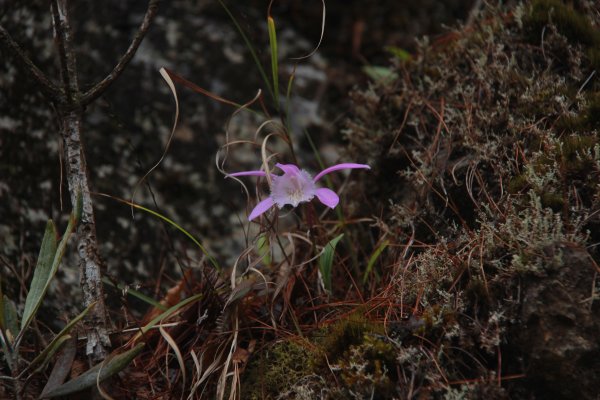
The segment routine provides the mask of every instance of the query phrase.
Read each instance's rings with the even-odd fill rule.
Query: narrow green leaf
[[[286,108],[285,112],[286,124],[286,133],[291,142],[290,133],[291,135],[291,118],[290,114],[291,96],[292,89],[295,76],[295,67],[293,71],[290,75],[288,81],[286,95]]]
[[[44,353],[44,357],[36,357],[35,362],[36,360],[36,367],[38,364],[40,368],[32,369],[31,365],[27,367],[34,373],[42,372],[45,368],[54,355],[61,347],[65,342],[73,337],[70,335],[64,335],[57,338],[57,340],[53,340],[50,345],[45,348]]]
[[[70,237],[74,231],[82,213],[82,200],[81,195],[78,194],[76,208],[72,211],[66,230],[55,251],[51,267],[46,276],[46,279],[41,289],[36,289],[36,292],[40,294],[36,296],[31,312],[24,317],[21,326],[21,330],[19,333],[17,340],[17,347],[24,333],[33,319],[43,300],[45,294],[51,282],[57,271],[60,264]],[[43,253],[40,250],[40,255]],[[44,244],[42,241],[42,248]]]
[[[332,272],[331,274],[335,253],[335,249],[338,243],[342,238],[345,234],[340,234],[329,242],[324,248],[319,260],[319,267],[323,280],[325,287],[330,292],[332,288]]]
[[[0,300],[0,306],[2,307],[3,319],[3,325],[0,330],[0,340],[2,348],[9,370],[13,371],[16,355],[14,351],[14,342],[16,333],[18,329],[18,318],[16,309],[14,303],[4,294]]]
[[[268,233],[262,233],[258,238],[256,244],[257,251],[262,260],[265,265],[270,265],[272,260],[270,254],[270,245],[268,235]]]
[[[278,110],[279,108],[279,87],[278,64],[278,50],[276,32],[275,23],[273,18],[269,16],[268,19],[268,31],[270,44],[271,58],[272,73],[273,83],[273,88],[275,100],[275,105]]]
[[[72,338],[65,342],[64,346],[61,346],[57,356],[53,367],[40,396],[40,399],[45,398],[45,394],[55,388],[63,384],[64,381],[69,374],[76,354],[77,339]]]
[[[168,318],[178,310],[184,306],[196,301],[202,298],[203,294],[202,293],[195,295],[188,298],[171,307],[153,319],[138,332],[130,341],[134,342],[140,337],[151,329],[158,323],[162,320]]]
[[[162,304],[154,299],[136,290],[130,288],[125,285],[121,284],[115,284],[107,277],[103,277],[102,282],[108,285],[116,288],[122,291],[125,290],[127,294],[137,298],[147,303],[152,306],[157,308],[163,311],[168,309]]]
[[[379,247],[374,251],[369,260],[367,267],[363,276],[363,284],[365,284],[368,278],[371,273],[376,262],[383,251],[389,244],[389,240],[385,240],[385,241],[381,243]]]
[[[61,330],[38,356],[30,363],[29,367],[30,369],[36,366],[41,363],[44,365],[52,356],[60,346],[65,340],[64,337],[68,337],[68,334],[75,325],[78,322],[97,304],[95,302],[91,304],[78,315],[73,319]]]
[[[397,58],[402,61],[410,61],[412,58],[411,54],[407,51],[399,47],[393,46],[386,46],[384,49],[391,54]]]
[[[384,82],[384,83],[392,81],[398,78],[398,75],[389,68],[388,67],[374,66],[364,66],[362,69],[365,74],[375,82]]]
[[[137,204],[125,201],[128,204],[136,208],[146,212],[161,219],[177,229],[184,234],[194,242],[207,257],[216,269],[220,272],[221,268],[215,258],[211,256],[201,243],[190,233],[178,224],[172,220],[165,216],[157,212]]]
[[[269,92],[275,101],[275,95],[269,80],[263,67],[252,44],[235,18],[229,9],[222,0],[218,0],[220,4],[228,15],[234,24],[236,28],[242,37],[257,67],[262,78],[266,85]]]
[[[31,319],[39,307],[45,294],[46,284],[52,277],[51,275],[53,263],[57,248],[57,235],[55,226],[52,220],[48,220],[45,231],[33,276],[25,303],[21,325],[21,331],[29,324]]]
[[[48,398],[63,396],[78,392],[85,389],[96,386],[97,382],[101,382],[113,375],[121,371],[128,366],[133,359],[139,354],[144,346],[144,343],[139,343],[133,348],[121,354],[115,355],[96,365],[81,375],[47,392],[44,396]]]
[[[4,332],[7,336],[7,338],[12,344],[19,331],[18,328],[18,317],[16,308],[14,303],[5,295],[3,297],[4,319]]]

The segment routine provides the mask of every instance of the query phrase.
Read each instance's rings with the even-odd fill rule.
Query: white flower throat
[[[311,201],[315,195],[316,186],[311,177],[306,171],[301,170],[296,174],[285,174],[282,176],[274,177],[272,184],[272,196],[274,201],[280,209],[287,204],[297,207],[299,203]]]

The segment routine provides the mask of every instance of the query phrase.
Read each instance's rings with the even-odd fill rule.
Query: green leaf
[[[45,394],[51,390],[61,385],[69,374],[76,355],[77,340],[74,337],[65,342],[64,346],[61,347],[54,363],[54,365],[39,398],[41,399],[45,398]]]
[[[377,66],[364,66],[362,69],[369,78],[376,82],[387,82],[392,81],[398,78],[398,75],[389,68],[385,67]]]
[[[134,342],[140,337],[151,329],[158,323],[162,320],[169,317],[179,309],[186,305],[196,301],[202,298],[204,294],[200,293],[200,294],[195,295],[188,298],[171,307],[153,319],[138,332],[130,341]]]
[[[4,333],[8,336],[7,338],[12,344],[19,331],[18,328],[18,317],[16,308],[14,303],[5,295],[3,296],[4,328]]]
[[[384,49],[395,57],[402,61],[410,61],[412,58],[411,54],[407,51],[401,48],[394,46],[386,46]]]
[[[270,265],[272,261],[270,254],[270,246],[269,242],[268,233],[262,233],[258,238],[256,244],[256,248],[259,255],[262,259],[265,265]]]
[[[14,303],[4,294],[0,300],[0,307],[2,308],[3,320],[3,324],[0,328],[0,340],[5,358],[6,361],[10,370],[13,371],[16,355],[13,348],[16,333],[18,330],[18,318],[16,309]]]
[[[107,277],[103,277],[102,282],[108,285],[116,288],[122,291],[125,290],[127,294],[137,298],[163,311],[168,308],[162,304],[154,299],[140,292],[130,288],[125,285],[121,284],[115,284]]]
[[[133,348],[123,353],[108,358],[103,362],[96,365],[81,375],[47,392],[44,397],[52,397],[65,396],[91,387],[96,386],[97,382],[101,382],[111,376],[121,371],[140,353],[144,346],[144,343],[139,343]]]
[[[21,325],[21,330],[24,330],[34,316],[42,301],[47,288],[47,283],[52,277],[52,268],[57,248],[57,235],[55,226],[52,220],[48,220],[45,231],[33,276],[25,303]]]
[[[220,272],[221,268],[215,258],[211,256],[201,243],[190,233],[181,226],[169,218],[155,211],[134,203],[123,201],[127,204],[133,207],[141,210],[161,219],[180,231],[196,244],[200,249],[207,257],[216,269]]]
[[[70,337],[68,334],[77,322],[78,322],[97,304],[95,302],[91,304],[78,315],[73,319],[63,328],[37,357],[30,363],[29,367],[30,369],[36,366],[41,363],[44,365],[49,361],[53,354],[57,351],[60,346],[65,340],[66,337]]]
[[[53,340],[50,345],[45,348],[44,353],[43,357],[38,356],[34,361],[36,361],[36,365],[40,364],[40,367],[34,370],[32,369],[31,365],[27,367],[34,372],[32,373],[42,372],[45,368],[48,363],[65,342],[73,337],[70,335],[64,335],[56,338],[58,340]]]
[[[278,64],[278,51],[276,33],[275,23],[273,18],[270,15],[268,18],[268,31],[270,44],[271,58],[272,73],[273,83],[273,87],[275,102],[275,107],[279,110],[279,87]]]
[[[55,250],[51,266],[49,271],[43,271],[39,282],[35,282],[37,286],[34,287],[34,280],[29,291],[34,290],[31,301],[32,305],[30,310],[27,310],[27,300],[29,300],[30,294],[26,301],[26,308],[27,314],[24,313],[23,319],[17,341],[17,346],[25,331],[33,319],[43,300],[45,294],[50,284],[58,269],[65,251],[69,238],[74,231],[79,219],[81,218],[82,210],[82,196],[78,194],[76,207],[72,212],[67,227],[63,236]],[[39,256],[46,255],[44,252],[44,242],[43,240]],[[48,233],[50,222],[48,222],[46,233]],[[50,228],[55,231],[54,227]],[[34,279],[35,281],[35,272]]]
[[[324,248],[319,260],[319,267],[323,280],[325,287],[325,289],[331,292],[332,286],[332,276],[331,272],[335,253],[335,249],[338,243],[342,238],[345,234],[340,234],[329,242]]]
[[[220,4],[228,15],[234,24],[236,28],[242,37],[257,67],[262,78],[266,85],[268,90],[273,98],[275,100],[275,95],[265,71],[258,57],[253,45],[245,34],[243,30],[229,9],[223,1],[224,0],[218,0]]]
[[[368,278],[371,273],[376,262],[383,251],[389,244],[389,240],[385,240],[373,253],[370,258],[367,267],[363,276],[363,284],[365,284]]]

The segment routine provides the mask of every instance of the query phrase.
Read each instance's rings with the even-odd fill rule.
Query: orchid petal
[[[249,221],[251,221],[265,212],[269,209],[274,205],[274,200],[270,197],[268,197],[257,204],[250,214],[248,218]]]
[[[294,175],[299,174],[300,170],[296,165],[292,164],[283,164],[277,163],[276,166],[277,167],[284,171],[285,174]]]
[[[315,194],[321,203],[322,203],[328,207],[332,208],[332,209],[336,207],[339,202],[339,198],[337,194],[333,191],[327,188],[320,188],[316,190]]]
[[[230,177],[247,176],[266,176],[266,172],[262,171],[241,171],[243,172],[239,172],[228,174],[227,173],[226,177]]]
[[[370,169],[370,166],[369,166],[365,164],[347,163],[341,163],[343,164],[338,164],[325,169],[318,174],[314,177],[313,181],[316,182],[325,175],[338,170],[347,169],[360,169],[358,168]]]

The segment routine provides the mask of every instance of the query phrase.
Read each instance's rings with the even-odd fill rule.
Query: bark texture
[[[80,258],[79,264],[81,284],[85,306],[98,302],[88,315],[88,338],[86,353],[96,360],[105,358],[107,349],[111,345],[107,330],[107,314],[104,302],[104,295],[102,283],[102,262],[99,253],[92,199],[91,198],[83,145],[81,140],[82,114],[80,110],[60,112],[61,124],[61,133],[63,141],[67,172],[68,185],[72,204],[76,204],[78,195],[82,197],[83,206],[81,219],[78,226],[78,243],[77,247]]]

